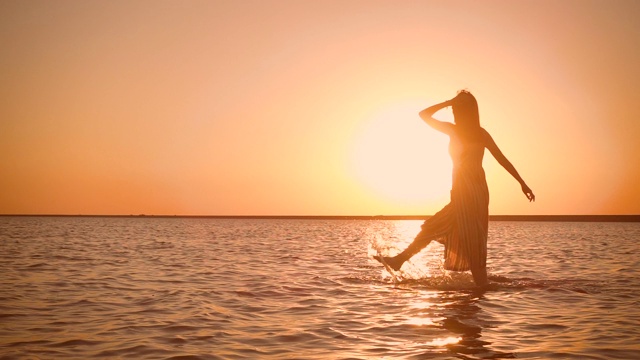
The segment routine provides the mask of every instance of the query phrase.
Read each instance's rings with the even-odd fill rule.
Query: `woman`
[[[445,245],[445,269],[457,271],[471,270],[476,285],[483,286],[488,283],[486,268],[488,224],[489,217],[488,212],[489,194],[482,162],[485,148],[489,150],[494,157],[520,184],[524,193],[530,201],[535,201],[535,196],[513,166],[502,153],[488,132],[480,126],[477,101],[471,93],[463,90],[455,98],[427,108],[420,112],[420,117],[433,128],[448,135],[450,139],[449,151],[453,164],[452,186],[450,203],[423,223],[422,229],[413,242],[401,253],[393,257],[374,258],[384,261],[395,270],[399,270],[405,262],[429,244],[432,239]],[[442,122],[433,118],[433,113],[452,105],[455,123]]]

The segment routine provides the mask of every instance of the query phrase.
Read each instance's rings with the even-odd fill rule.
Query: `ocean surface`
[[[419,229],[421,221],[343,220],[280,220],[164,218],[9,217],[0,217],[0,359],[512,359],[640,359],[640,223],[490,222],[488,266],[492,285],[485,292],[474,288],[470,274],[442,270],[442,246],[434,242],[392,276],[370,257],[378,252],[393,255],[410,242]]]

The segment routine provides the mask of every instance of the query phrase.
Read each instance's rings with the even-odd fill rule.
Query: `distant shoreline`
[[[213,219],[247,219],[284,220],[424,220],[432,216],[429,215],[387,215],[365,216],[353,215],[329,216],[321,215],[317,216],[311,215],[147,215],[143,214],[135,215],[94,215],[44,214],[0,214],[0,217],[82,217],[105,218],[190,218]],[[640,215],[490,215],[490,221],[523,221],[546,222],[640,222]]]

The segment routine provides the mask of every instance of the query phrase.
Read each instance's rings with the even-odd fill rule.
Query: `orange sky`
[[[640,21],[640,1],[288,1],[230,1],[2,1],[0,9],[0,214],[53,214],[324,215],[432,214],[447,203],[451,176],[446,139],[421,122],[417,114],[422,108],[455,96],[457,90],[467,88],[478,98],[482,123],[534,191],[538,201],[530,205],[515,182],[487,152],[485,164],[491,195],[491,214],[640,214],[640,119]],[[439,115],[445,120],[452,118],[446,111]]]

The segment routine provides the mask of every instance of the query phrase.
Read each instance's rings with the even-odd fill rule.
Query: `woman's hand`
[[[455,97],[444,102],[443,105],[447,106],[445,107],[450,107],[454,106],[454,105],[458,99],[458,96]]]
[[[532,191],[526,184],[522,184],[522,190],[525,195],[529,200],[530,202],[533,201],[535,202],[535,196]]]
[[[446,100],[447,106],[451,106],[458,105],[458,103],[463,102],[467,99],[466,97],[468,93],[460,92],[455,96],[455,97],[447,101]]]

